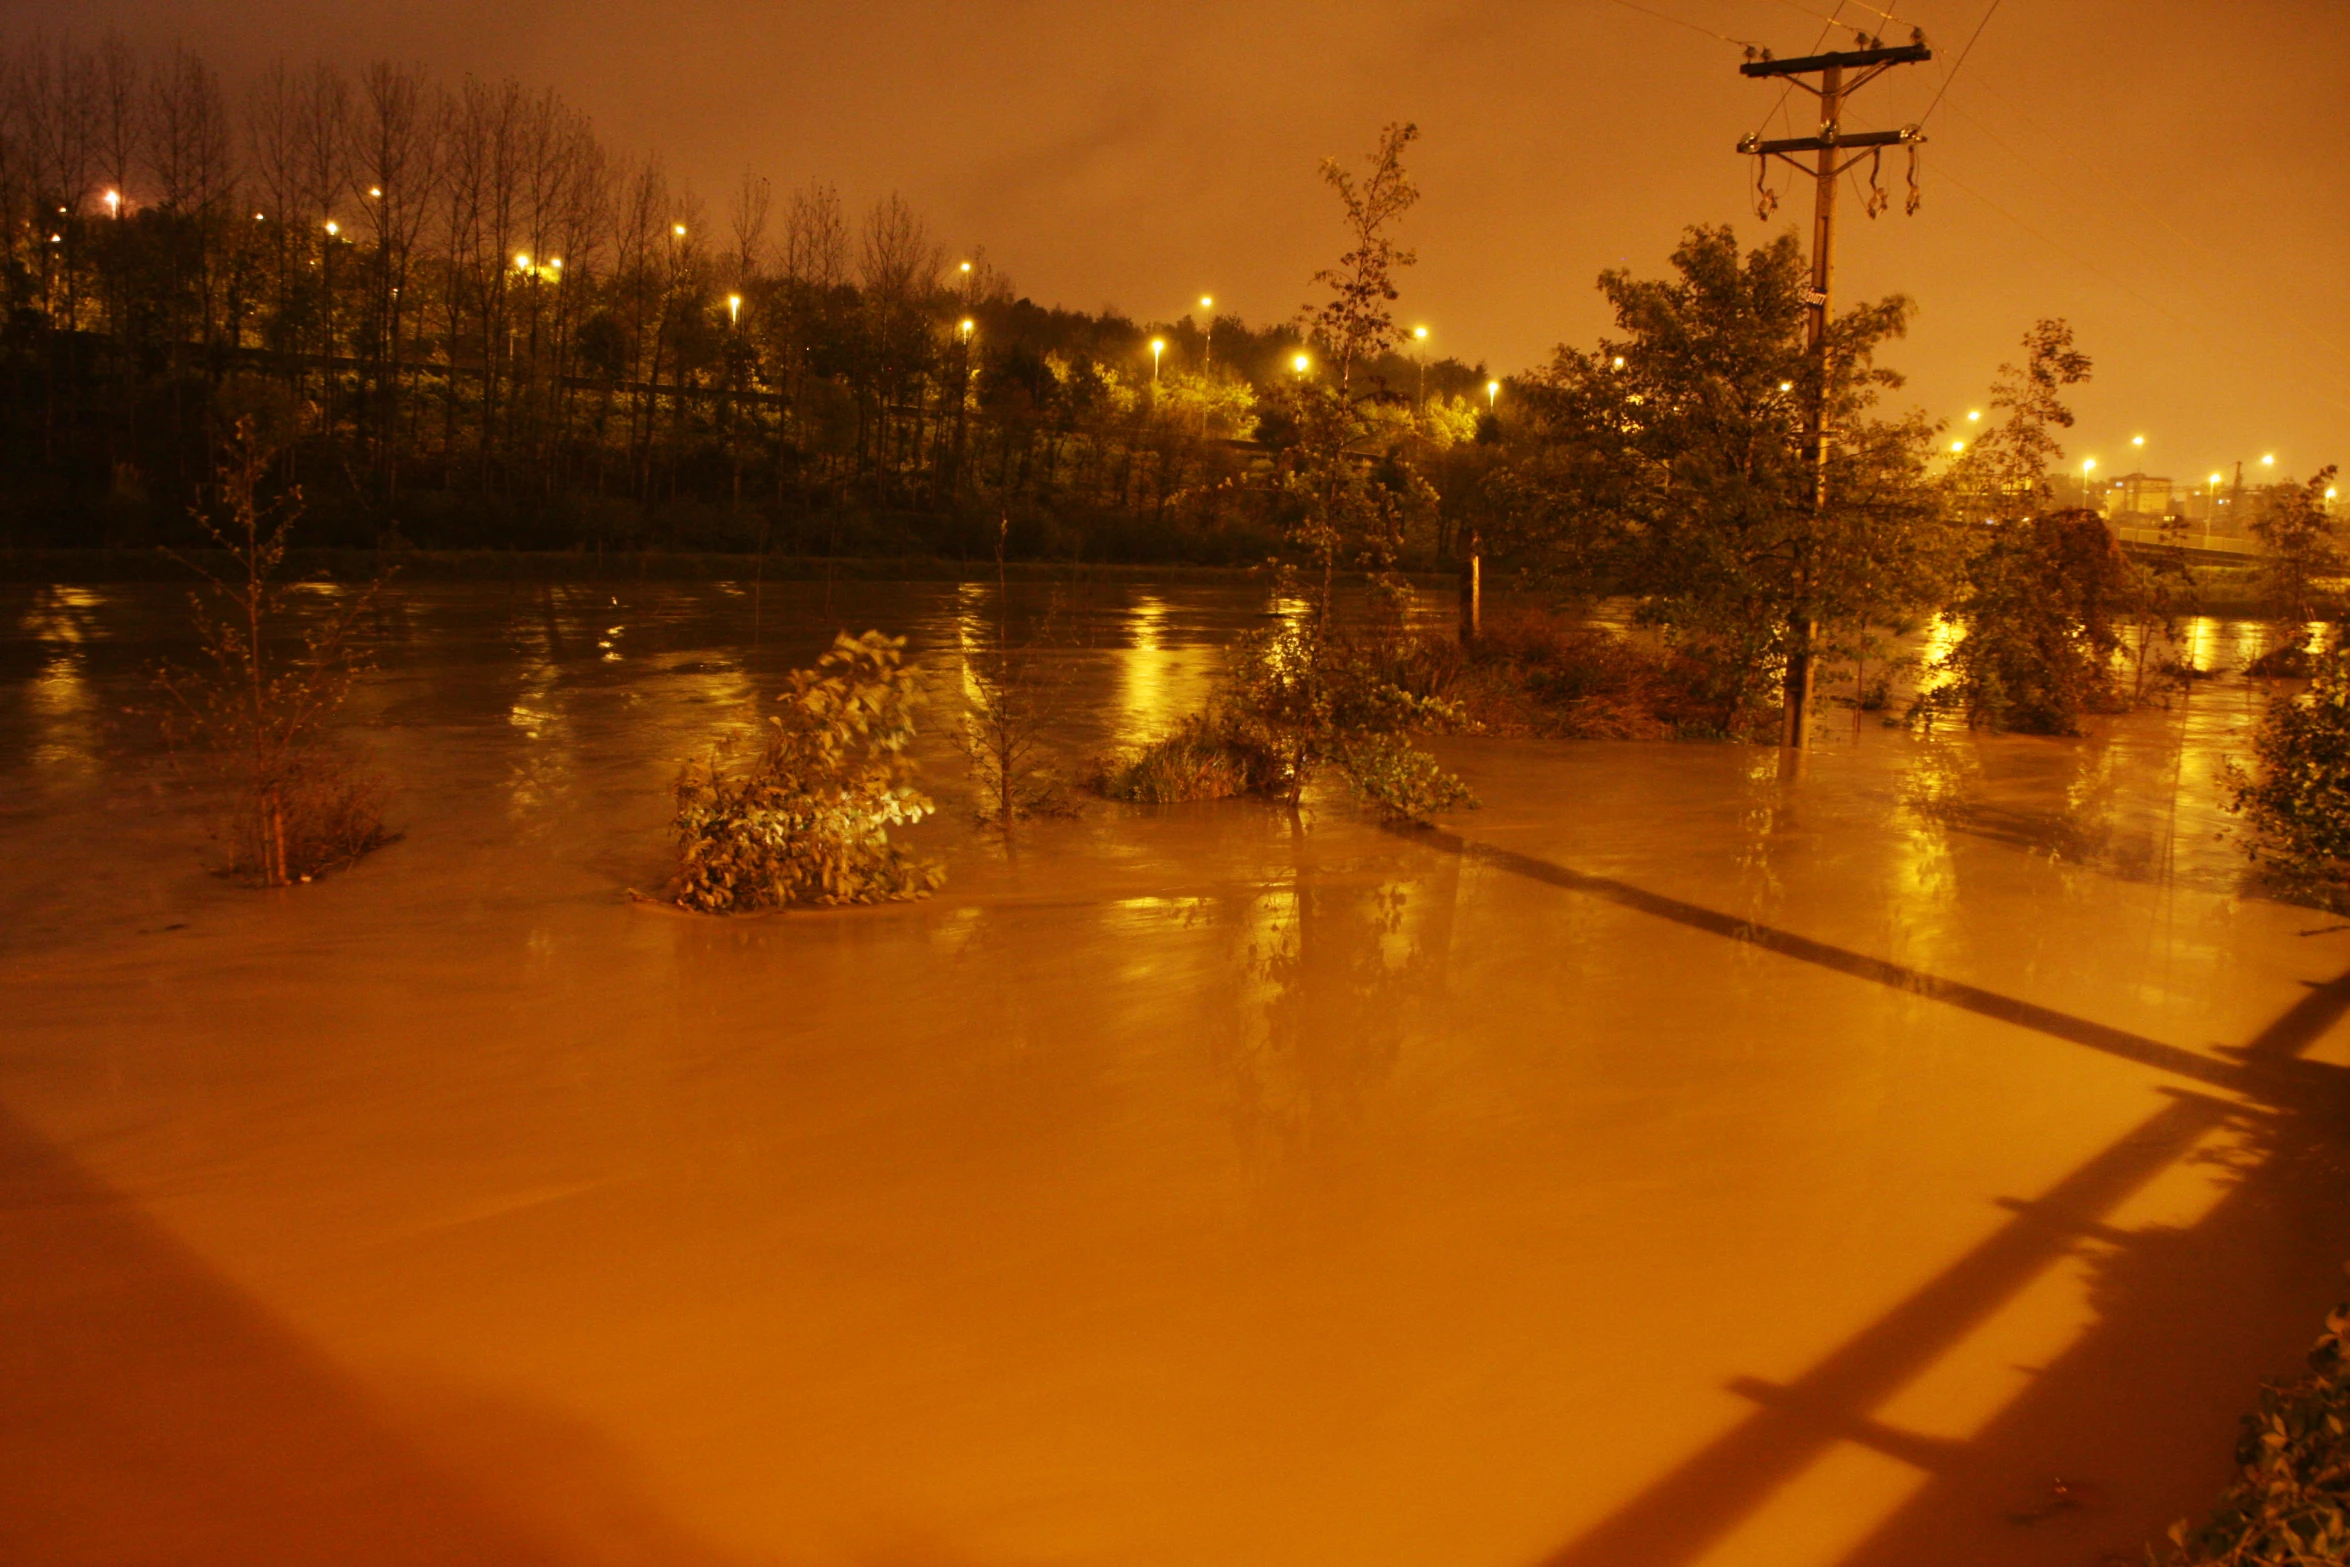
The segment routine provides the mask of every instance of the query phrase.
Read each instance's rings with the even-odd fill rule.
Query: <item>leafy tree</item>
[[[2265,495],[2250,529],[2263,546],[2262,573],[2264,593],[2277,620],[2284,650],[2298,655],[2307,639],[2307,625],[2336,613],[2341,598],[2328,582],[2344,571],[2345,559],[2326,497],[2338,471],[2329,465],[2298,486],[2280,485]]]
[[[2137,599],[2137,576],[2099,514],[2072,508],[2011,521],[1991,529],[1971,561],[1957,612],[1967,629],[1944,663],[1954,680],[1935,694],[1932,705],[1958,705],[1973,724],[2045,734],[2074,734],[2082,713],[2113,705],[2112,665],[2122,643],[2121,627]]]
[[[1638,614],[1713,669],[1725,729],[1745,728],[1776,687],[1803,676],[1793,656],[1815,621],[1875,623],[1932,603],[1950,551],[1924,467],[1933,431],[1922,419],[1877,420],[1870,410],[1901,378],[1874,362],[1881,344],[1904,333],[1912,306],[1900,296],[1849,308],[1830,324],[1826,405],[1836,440],[1829,463],[1827,509],[1814,507],[1815,472],[1804,449],[1804,414],[1818,365],[1805,346],[1805,266],[1793,235],[1742,255],[1729,228],[1690,228],[1665,279],[1641,281],[1618,269],[1600,277],[1621,332],[1587,353],[1561,345],[1550,365],[1522,385],[1525,427],[1512,444],[1518,483],[1538,498],[1528,510],[1546,536],[1532,542],[1638,598]]]

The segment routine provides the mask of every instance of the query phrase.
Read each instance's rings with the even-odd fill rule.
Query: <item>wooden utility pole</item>
[[[1925,139],[1918,125],[1892,131],[1845,133],[1840,125],[1845,104],[1859,89],[1894,65],[1924,62],[1932,57],[1921,33],[1913,32],[1911,44],[1889,47],[1863,34],[1854,49],[1777,61],[1765,51],[1741,66],[1741,74],[1755,78],[1781,77],[1815,96],[1819,103],[1819,130],[1816,136],[1766,141],[1753,134],[1740,141],[1739,152],[1757,157],[1757,215],[1766,218],[1778,202],[1763,180],[1770,159],[1777,158],[1812,176],[1814,200],[1810,281],[1806,296],[1807,350],[1812,364],[1803,452],[1812,474],[1814,522],[1823,522],[1828,505],[1828,464],[1831,436],[1830,307],[1837,186],[1844,175],[1866,159],[1871,164],[1867,214],[1873,218],[1888,203],[1877,177],[1886,146],[1905,146],[1910,152],[1908,212],[1917,208],[1916,151]],[[1797,562],[1797,592],[1786,633],[1782,743],[1796,749],[1806,748],[1816,666],[1817,614],[1811,600],[1814,539],[1804,545]],[[1796,159],[1801,152],[1815,155],[1809,168]]]

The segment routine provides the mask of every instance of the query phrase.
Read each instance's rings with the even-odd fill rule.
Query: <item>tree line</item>
[[[653,157],[618,154],[557,93],[471,78],[449,85],[410,65],[272,67],[234,94],[204,59],[182,48],[146,55],[111,37],[93,47],[35,38],[0,50],[0,466],[18,543],[136,543],[171,534],[225,433],[244,417],[287,454],[308,495],[314,531],[341,542],[949,550],[1008,531],[1031,554],[1250,559],[1279,533],[1266,444],[1285,429],[1280,401],[1321,363],[1300,329],[1205,313],[1156,322],[1048,308],[1021,297],[978,249],[956,256],[897,194],[854,214],[823,180],[779,195],[749,175],[714,209]],[[1482,367],[1407,359],[1391,347],[1369,371],[1399,399],[1424,404],[1421,440],[1450,444],[1474,434]]]

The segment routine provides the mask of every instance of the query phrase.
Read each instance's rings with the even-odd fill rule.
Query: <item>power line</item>
[[[1642,14],[1692,30],[1733,46],[1749,49],[1755,49],[1761,47],[1751,41],[1731,37],[1682,18],[1638,4],[1635,0],[1614,0],[1618,4]]]
[[[1921,127],[1932,114],[1964,65],[1975,44],[2000,6],[2003,0],[1991,0],[1991,4],[1938,89],[1918,123]]]

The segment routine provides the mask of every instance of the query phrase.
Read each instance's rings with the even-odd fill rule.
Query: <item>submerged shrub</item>
[[[1172,733],[1136,751],[1104,758],[1098,763],[1090,786],[1110,799],[1143,804],[1168,804],[1272,793],[1281,779],[1273,758],[1254,748],[1220,713],[1186,717]]]
[[[795,670],[755,762],[741,774],[729,774],[722,753],[685,767],[676,786],[676,830],[683,860],[672,897],[680,906],[705,912],[739,912],[801,904],[833,905],[882,902],[927,896],[944,881],[940,867],[911,857],[888,838],[890,827],[918,822],[934,808],[913,785],[913,765],[905,753],[914,735],[915,676],[902,660],[903,641],[870,631],[860,638],[842,633],[814,669]]]
[[[197,755],[228,790],[226,871],[257,886],[280,886],[311,880],[386,844],[380,784],[336,747],[332,725],[365,661],[354,640],[359,624],[372,608],[381,584],[344,595],[289,646],[279,574],[291,525],[301,511],[301,491],[290,486],[272,502],[261,497],[274,456],[249,419],[240,419],[219,460],[209,508],[198,508],[194,520],[231,565],[217,573],[198,560],[186,559],[207,585],[190,599],[203,666],[165,666],[156,673],[164,734],[175,756]]]
[[[2254,735],[2255,770],[2236,780],[2231,807],[2245,817],[2254,831],[2248,849],[2271,881],[2292,895],[2338,910],[2350,910],[2350,653],[2339,644],[2315,656],[2313,682],[2303,695],[2273,702]]]
[[[1296,804],[1317,772],[1334,768],[1361,799],[1392,820],[1421,822],[1438,811],[1475,805],[1471,791],[1407,738],[1412,732],[1458,726],[1465,720],[1455,703],[1412,688],[1426,672],[1393,604],[1397,591],[1376,585],[1372,625],[1352,636],[1333,627],[1327,609],[1310,609],[1242,642],[1214,706],[1141,751],[1108,760],[1098,768],[1093,786],[1110,797],[1152,804],[1256,794]]]
[[[2264,1386],[2237,1446],[2240,1477],[2200,1529],[2181,1522],[2169,1532],[2175,1551],[2161,1559],[2163,1567],[2331,1567],[2350,1559],[2350,1386],[2343,1355],[2344,1335],[2350,1332],[2350,1306],[2336,1306],[2309,1358],[2310,1374],[2292,1384]]]
[[[2092,510],[2072,509],[2005,524],[1991,534],[1971,565],[1961,610],[1966,633],[1944,662],[1953,679],[1934,694],[1936,703],[1960,705],[1973,725],[2038,734],[2075,734],[2082,714],[2114,707],[2113,664],[2122,644],[2121,623],[2132,612],[2138,584],[2106,521]]]

